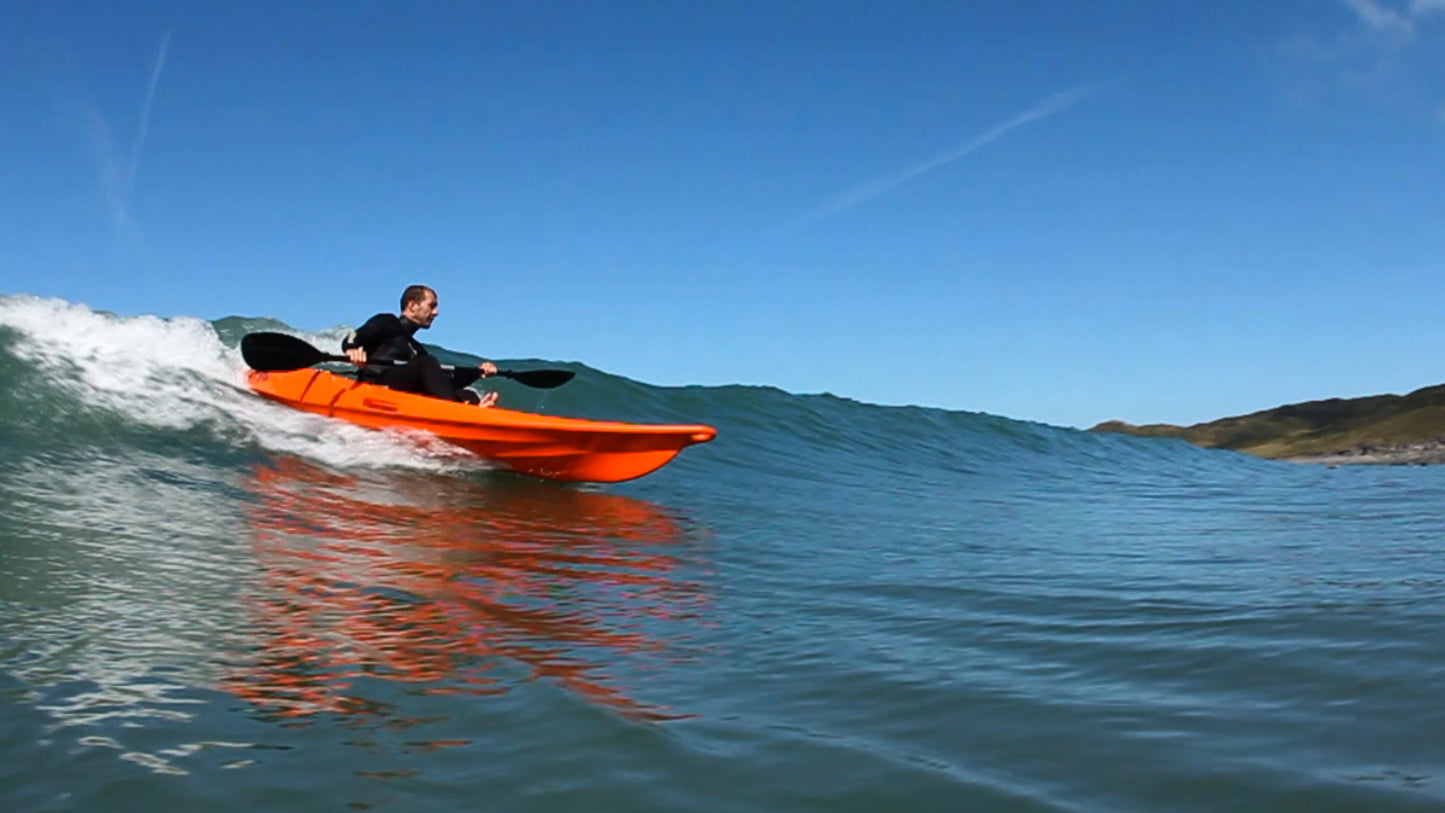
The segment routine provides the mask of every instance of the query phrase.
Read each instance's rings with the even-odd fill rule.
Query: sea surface
[[[659,388],[569,362],[579,377],[548,394],[501,382],[503,405],[552,414],[716,425],[720,435],[641,480],[607,486],[565,486],[488,470],[475,459],[417,437],[369,431],[261,401],[245,389],[238,341],[249,330],[285,330],[331,349],[342,329],[311,333],[268,320],[119,317],[63,301],[0,295],[0,811],[352,811],[1445,811],[1445,467],[1323,467],[1270,461],[1170,441],[1094,434],[985,414],[883,406],[754,386]]]

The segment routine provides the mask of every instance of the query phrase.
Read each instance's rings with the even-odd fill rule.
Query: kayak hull
[[[706,425],[649,425],[547,416],[498,408],[483,408],[359,382],[321,370],[306,369],[283,372],[249,371],[248,384],[258,395],[294,408],[376,429],[409,429],[428,433],[514,472],[544,479],[579,482],[618,482],[643,476],[667,464],[685,447],[714,439],[717,430]]]

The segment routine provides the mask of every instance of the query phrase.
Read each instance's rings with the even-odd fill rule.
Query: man
[[[467,387],[479,378],[495,375],[498,369],[491,361],[484,361],[476,368],[455,368],[449,376],[439,362],[413,337],[417,330],[428,328],[438,314],[438,301],[435,291],[427,286],[411,285],[402,294],[400,316],[384,313],[377,314],[343,340],[342,348],[350,361],[360,367],[358,380],[382,385],[390,388],[488,407],[492,406],[498,401],[498,392],[489,392],[483,397]],[[406,362],[398,366],[368,366],[368,360]]]

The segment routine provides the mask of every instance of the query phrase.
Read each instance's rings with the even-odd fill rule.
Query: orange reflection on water
[[[252,651],[226,687],[274,714],[296,718],[325,711],[358,714],[388,714],[386,704],[357,696],[352,683],[361,676],[417,685],[410,690],[433,694],[499,694],[526,679],[546,678],[588,700],[643,719],[670,719],[681,716],[628,698],[606,674],[619,660],[666,656],[671,646],[656,630],[685,632],[699,621],[704,597],[697,584],[677,577],[682,529],[664,510],[643,500],[507,478],[491,478],[482,482],[459,476],[390,472],[350,477],[290,457],[256,469],[245,487],[254,495],[246,510],[253,550],[263,572],[260,584],[247,603],[254,615]]]

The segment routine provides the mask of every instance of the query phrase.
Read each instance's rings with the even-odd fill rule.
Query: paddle
[[[241,342],[241,352],[246,362],[252,369],[263,372],[274,372],[294,370],[312,366],[324,362],[336,362],[351,363],[347,356],[327,354],[301,339],[285,334],[270,332],[257,332],[245,335]],[[526,386],[542,389],[555,388],[571,380],[576,373],[567,370],[546,369],[521,371],[499,370],[496,375],[512,379]],[[406,362],[386,360],[369,360],[368,364],[400,366]]]

